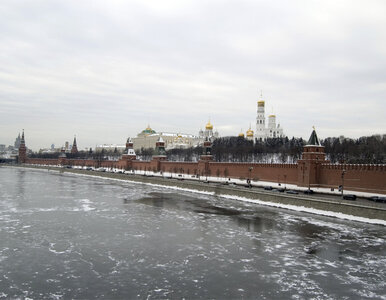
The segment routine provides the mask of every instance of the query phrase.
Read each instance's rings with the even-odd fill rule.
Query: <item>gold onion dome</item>
[[[240,132],[238,136],[240,137],[244,137],[244,133],[242,132]]]
[[[268,116],[270,117],[268,118],[276,117],[276,115],[272,114]]]
[[[247,137],[253,137],[254,133],[253,130],[249,129],[249,131],[248,129],[246,133]]]
[[[207,129],[205,130],[213,130],[213,126],[210,122],[209,120],[208,123],[207,123],[205,128]]]

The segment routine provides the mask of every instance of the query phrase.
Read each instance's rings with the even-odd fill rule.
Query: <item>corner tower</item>
[[[26,150],[27,150],[25,144],[24,130],[23,128],[22,136],[20,141],[18,157],[18,162],[21,163],[25,163],[27,159]]]

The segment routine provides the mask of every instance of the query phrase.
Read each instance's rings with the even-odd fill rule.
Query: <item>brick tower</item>
[[[210,174],[209,162],[213,160],[212,151],[212,143],[210,138],[206,138],[203,145],[203,155],[200,156],[200,159],[198,163],[199,175],[208,177]]]
[[[20,142],[18,158],[18,162],[21,163],[25,163],[27,159],[27,149],[25,145],[24,130],[23,128],[22,136]]]
[[[211,155],[212,149],[212,143],[210,138],[206,138],[203,144],[203,155],[200,156],[200,160],[212,160],[213,158],[212,153]]]
[[[72,154],[77,154],[78,152],[76,138],[76,136],[74,136],[74,139],[71,151]]]
[[[135,160],[136,158],[136,154],[134,149],[133,148],[133,143],[131,138],[129,137],[127,140],[126,144],[126,148],[124,154],[122,156],[123,159],[130,160]]]
[[[164,141],[161,136],[160,136],[156,143],[156,146],[155,151],[153,156],[153,160],[155,158],[159,160],[166,160],[165,142]]]
[[[320,168],[321,164],[330,162],[325,160],[324,146],[321,146],[319,139],[314,128],[309,139],[307,143],[303,148],[302,159],[298,160],[298,186],[308,186],[309,188],[317,185],[319,178]]]

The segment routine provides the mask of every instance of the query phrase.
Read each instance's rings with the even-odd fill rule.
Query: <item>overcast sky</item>
[[[52,145],[61,146],[76,135],[79,149],[102,143],[124,143],[128,136],[134,136],[148,125],[157,131],[191,133],[196,134],[210,119],[221,136],[236,135],[242,130],[255,129],[257,101],[262,89],[267,114],[275,113],[279,122],[288,136],[308,138],[314,124],[320,137],[339,136],[357,137],[386,132],[386,1],[287,0],[279,1],[209,1],[158,0],[150,1],[111,1],[0,0],[0,144],[13,144],[18,133],[25,129],[27,146],[35,150]]]

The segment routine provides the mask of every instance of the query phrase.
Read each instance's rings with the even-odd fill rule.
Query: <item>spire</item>
[[[320,142],[316,133],[315,127],[313,125],[313,130],[309,139],[307,145],[317,146],[321,146]]]

